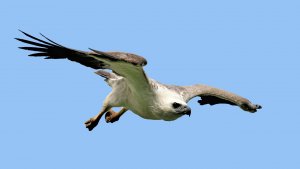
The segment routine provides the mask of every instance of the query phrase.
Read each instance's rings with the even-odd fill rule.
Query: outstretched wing
[[[133,54],[121,52],[103,52],[91,49],[89,49],[93,52],[86,52],[65,47],[49,39],[41,34],[46,40],[42,40],[26,33],[22,31],[21,32],[31,39],[29,40],[18,38],[15,39],[24,43],[33,45],[29,47],[18,47],[21,49],[28,50],[36,52],[28,56],[37,57],[45,57],[45,59],[68,59],[79,63],[85,66],[95,69],[108,69],[112,70],[116,74],[122,76],[128,81],[129,86],[137,89],[141,88],[144,90],[150,88],[149,82],[147,77],[142,67],[146,65],[147,63],[146,59],[140,56]]]
[[[197,96],[201,97],[201,100],[197,100],[200,105],[210,104],[208,105],[223,104],[227,104],[237,106],[246,111],[251,112],[253,113],[262,108],[263,107],[257,104],[253,104],[247,99],[227,91],[204,85],[195,85],[193,86],[188,86],[182,87],[183,94],[182,92],[182,94],[186,102]]]

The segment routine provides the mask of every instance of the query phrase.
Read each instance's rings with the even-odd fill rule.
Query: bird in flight
[[[187,104],[192,98],[197,97],[202,98],[197,102],[201,105],[227,104],[240,107],[243,110],[252,113],[263,107],[257,104],[253,104],[247,99],[233,93],[205,85],[199,84],[188,86],[179,86],[162,84],[147,76],[143,68],[147,63],[146,59],[135,54],[120,52],[104,52],[92,49],[88,52],[73,49],[65,47],[53,41],[41,34],[46,39],[43,40],[21,31],[25,35],[31,40],[17,38],[15,39],[32,46],[26,47],[18,47],[22,49],[36,52],[28,56],[35,57],[45,57],[45,59],[67,59],[97,70],[95,73],[103,77],[112,90],[107,96],[103,103],[102,107],[99,113],[85,122],[86,128],[90,131],[97,126],[102,116],[105,114],[105,119],[107,123],[112,123],[117,121],[126,111],[131,110],[132,112],[145,119],[160,120],[170,121],[175,120],[184,115],[191,115],[191,109]],[[111,109],[115,107],[121,107],[120,111],[116,112]]]

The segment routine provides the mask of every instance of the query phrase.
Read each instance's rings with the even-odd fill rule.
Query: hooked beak
[[[184,106],[183,113],[189,116],[191,115],[191,108],[187,106],[185,108]]]

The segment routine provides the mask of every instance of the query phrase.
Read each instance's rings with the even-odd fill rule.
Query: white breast
[[[162,120],[160,119],[167,120],[174,120],[181,116],[168,113],[170,108],[169,104],[171,103],[170,99],[177,100],[183,100],[177,93],[173,91],[166,88],[166,87],[159,84],[156,84],[151,92],[143,91],[137,91],[130,89],[127,85],[126,81],[123,79],[118,79],[120,80],[110,83],[113,89],[109,96],[108,96],[107,100],[109,100],[111,106],[116,107],[125,107],[129,109],[134,113],[145,119]],[[155,83],[155,80],[150,82]]]

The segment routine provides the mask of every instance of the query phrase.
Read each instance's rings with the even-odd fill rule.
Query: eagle
[[[105,115],[105,122],[110,123],[117,122],[123,114],[129,110],[141,117],[145,119],[173,121],[184,115],[191,116],[191,109],[187,104],[193,97],[200,97],[198,101],[199,105],[206,105],[227,104],[240,107],[242,110],[253,113],[262,108],[262,105],[252,103],[247,99],[233,93],[223,90],[205,85],[199,84],[188,86],[180,86],[163,84],[155,80],[148,77],[142,67],[147,64],[147,60],[143,57],[135,54],[122,52],[104,52],[89,48],[90,51],[86,52],[65,47],[51,40],[42,34],[40,34],[44,39],[37,38],[20,30],[29,39],[15,38],[17,40],[30,45],[25,47],[18,48],[35,52],[27,56],[42,57],[46,59],[67,59],[81,64],[92,69],[97,69],[95,73],[103,77],[112,90],[106,97],[98,114],[86,121],[85,126],[89,131],[93,130],[98,124],[103,115]],[[116,112],[111,108],[121,107],[120,111]]]

